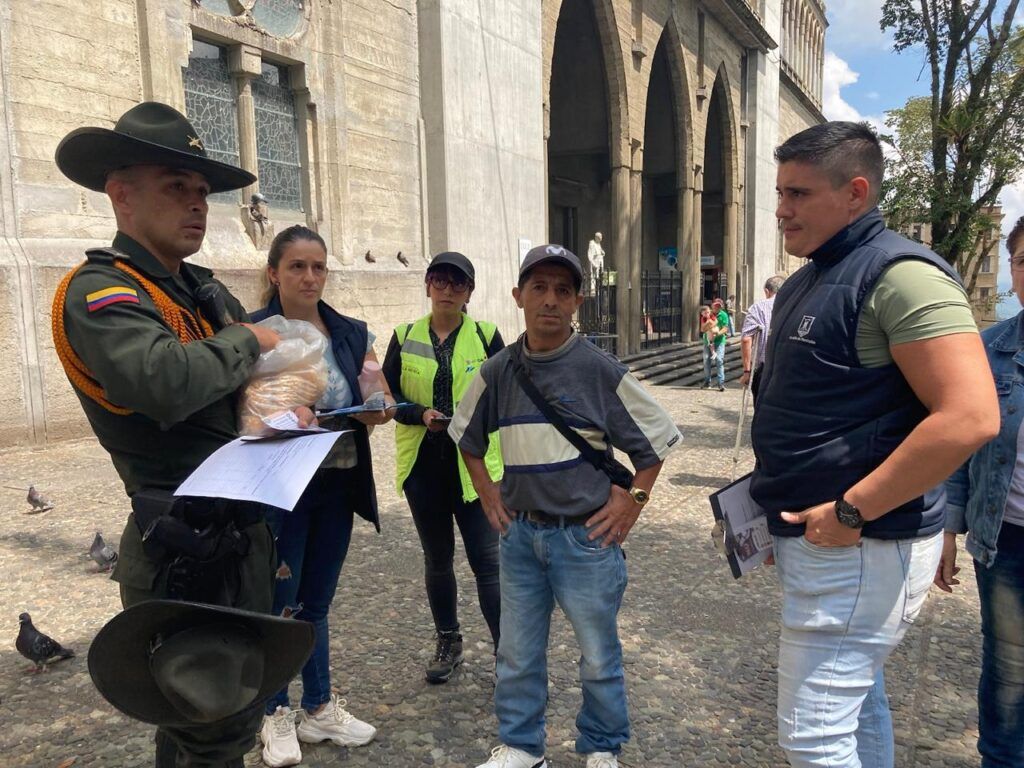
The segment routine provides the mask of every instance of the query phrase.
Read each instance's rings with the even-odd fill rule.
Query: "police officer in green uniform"
[[[209,158],[197,132],[184,116],[166,105],[147,101],[126,112],[112,129],[80,128],[65,136],[55,152],[57,165],[72,181],[110,196],[118,230],[111,247],[88,250],[86,262],[65,276],[54,299],[53,330],[58,354],[99,442],[108,452],[132,502],[114,575],[125,607],[153,598],[176,598],[269,613],[273,594],[274,545],[259,504],[219,499],[175,499],[170,493],[211,453],[237,436],[235,391],[246,382],[259,353],[274,347],[278,338],[272,331],[248,324],[244,308],[208,270],[182,261],[199,250],[205,236],[209,193],[241,188],[255,181],[253,174]],[[251,745],[263,712],[262,705],[215,724],[159,727],[156,734],[158,768],[237,768]],[[301,422],[313,419],[307,409],[298,409]]]

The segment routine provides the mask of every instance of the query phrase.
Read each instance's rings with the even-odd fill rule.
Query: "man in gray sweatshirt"
[[[513,295],[524,314],[526,333],[515,343],[486,362],[458,405],[449,432],[461,451],[489,522],[502,533],[500,548],[502,612],[495,701],[501,743],[479,768],[545,768],[546,651],[551,613],[556,600],[572,624],[581,650],[580,672],[583,694],[576,751],[587,756],[587,768],[616,768],[620,748],[630,735],[617,615],[628,579],[622,545],[647,502],[665,457],[682,439],[670,418],[618,360],[576,335],[570,321],[581,301],[582,269],[577,256],[557,244],[534,247],[525,257]],[[616,447],[628,455],[637,472],[629,489],[617,486],[566,439],[524,392],[514,371],[521,363],[544,398],[565,423],[601,453]],[[493,432],[499,432],[506,475],[500,483],[492,483],[482,460]]]

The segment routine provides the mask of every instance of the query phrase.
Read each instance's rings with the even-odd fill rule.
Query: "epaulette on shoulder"
[[[111,247],[100,247],[96,248],[88,249],[85,254],[88,261],[95,264],[113,265],[115,259],[128,260],[127,255],[116,249]]]

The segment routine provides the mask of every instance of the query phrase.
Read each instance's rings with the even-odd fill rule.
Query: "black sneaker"
[[[710,386],[710,381],[705,381],[700,385],[700,389],[708,389]]]
[[[724,392],[725,390],[725,389],[724,385],[719,385],[718,387],[718,391],[720,392]]]
[[[426,680],[431,683],[438,684],[448,682],[455,670],[463,661],[463,637],[456,631],[438,633],[435,653],[433,658],[426,670]]]

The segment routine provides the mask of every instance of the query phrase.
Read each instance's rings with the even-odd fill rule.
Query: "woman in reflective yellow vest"
[[[455,545],[454,528],[457,522],[471,568],[475,576],[481,609],[497,649],[499,630],[500,600],[498,560],[498,534],[488,523],[459,452],[446,430],[453,412],[482,363],[505,346],[494,324],[472,320],[464,311],[473,291],[475,275],[472,263],[461,253],[446,252],[436,255],[428,267],[425,282],[432,312],[415,322],[395,328],[382,368],[395,399],[417,404],[396,412],[397,490],[405,493],[424,550],[426,591],[437,634],[435,654],[426,671],[427,681],[444,684],[462,661],[462,640],[457,613],[457,588],[453,567]],[[485,459],[493,480],[502,478],[500,448],[495,435]]]

